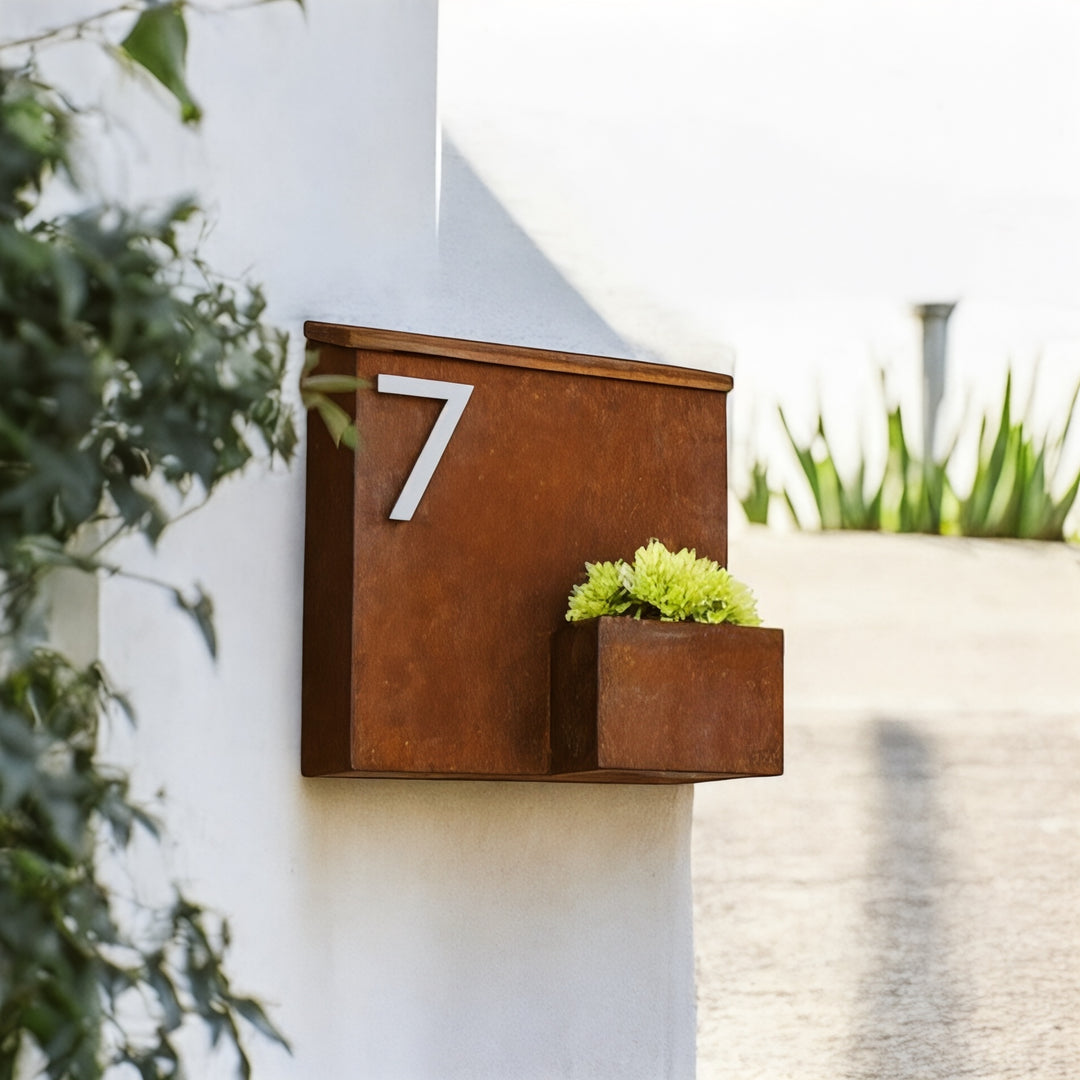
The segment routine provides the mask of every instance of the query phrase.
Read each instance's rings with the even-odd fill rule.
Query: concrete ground
[[[731,538],[730,568],[754,587],[765,622],[786,630],[786,774],[781,778],[697,785],[695,798],[694,879],[698,980],[699,1080],[929,1080],[933,1078],[1070,1078],[1080,1076],[1080,552],[1060,545],[860,534],[784,534],[748,528]]]

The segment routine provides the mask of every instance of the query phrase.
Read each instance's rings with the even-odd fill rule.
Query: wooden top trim
[[[508,366],[696,388],[727,392],[733,388],[732,376],[725,374],[652,363],[449,338],[309,321],[303,325],[307,340],[342,347],[403,354],[435,356]]]

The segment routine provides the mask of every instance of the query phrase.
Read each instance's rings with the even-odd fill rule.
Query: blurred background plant
[[[1065,541],[1066,521],[1080,491],[1080,473],[1063,472],[1063,453],[1072,427],[1080,386],[1073,391],[1061,426],[1038,437],[1031,428],[1031,400],[1019,419],[1013,417],[1013,376],[1006,375],[1002,406],[995,419],[984,416],[979,427],[974,477],[961,495],[951,478],[959,431],[945,452],[929,461],[914,451],[906,433],[900,404],[886,410],[887,445],[883,468],[871,474],[866,449],[861,450],[854,470],[845,477],[832,450],[823,416],[819,410],[810,440],[799,440],[781,408],[780,419],[810,493],[820,528]],[[797,529],[813,527],[805,512],[798,513],[792,491],[786,486],[777,493],[770,488],[764,462],[753,462],[749,483],[740,501],[750,523],[767,524],[774,499],[782,499]]]
[[[189,200],[149,213],[102,203],[83,178],[78,108],[42,73],[38,50],[76,40],[152,75],[171,96],[187,124],[201,115],[186,83],[186,4],[131,0],[90,18],[0,43],[0,601],[0,1080],[29,1076],[93,1080],[126,1063],[144,1080],[182,1076],[179,1031],[191,1020],[212,1042],[232,1045],[241,1077],[252,1073],[242,1036],[243,1025],[285,1045],[257,999],[235,993],[224,967],[229,925],[174,888],[171,903],[146,906],[112,887],[137,832],[158,839],[160,825],[130,794],[130,777],[103,757],[100,736],[105,719],[132,711],[98,661],[78,664],[51,644],[45,584],[58,567],[88,573],[123,574],[107,551],[121,537],[139,533],[154,544],[182,506],[196,506],[258,454],[291,458],[297,439],[291,407],[283,400],[286,336],[264,320],[265,303],[259,288],[223,280],[182,242],[198,207]],[[212,602],[202,591],[153,582],[171,593],[215,651]],[[51,216],[45,196],[58,184],[81,209]]]
[[[739,500],[750,524],[767,524],[770,503],[772,495],[768,483],[768,468],[763,462],[756,460],[751,464],[749,486]]]

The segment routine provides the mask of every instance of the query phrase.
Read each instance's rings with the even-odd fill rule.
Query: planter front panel
[[[621,618],[604,618],[566,626],[557,636],[553,648],[553,735],[554,767],[562,772],[601,773],[635,772],[668,774],[670,778],[700,779],[777,775],[783,770],[783,635],[780,629],[679,624]]]
[[[356,373],[372,385],[340,400],[356,416],[362,445],[356,454],[334,447],[317,417],[310,421],[306,537],[303,770],[307,774],[550,779],[550,638],[563,620],[570,585],[582,577],[585,559],[626,557],[653,534],[671,546],[689,545],[720,560],[726,559],[726,377],[641,364],[348,328],[309,326],[309,335],[320,342],[320,372]],[[410,521],[389,517],[442,408],[442,401],[376,391],[380,373],[473,386],[473,391]]]

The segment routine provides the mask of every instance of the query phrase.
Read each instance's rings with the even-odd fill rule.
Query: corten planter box
[[[780,774],[783,770],[783,632],[772,628],[663,622],[614,616],[567,624],[552,637],[552,772],[566,778],[624,780],[628,782],[682,782]]]

